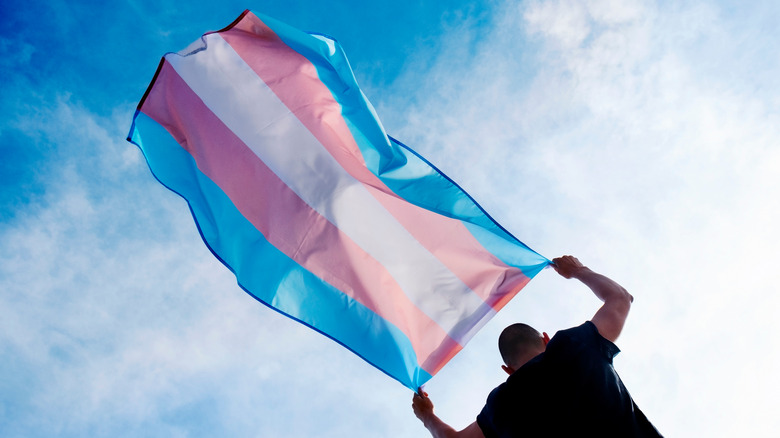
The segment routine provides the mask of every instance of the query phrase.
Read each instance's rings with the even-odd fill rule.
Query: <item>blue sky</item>
[[[477,2],[197,2],[137,1],[109,5],[58,1],[3,2],[0,6],[0,109],[0,430],[4,436],[148,436],[423,437],[428,435],[410,411],[410,391],[334,343],[253,301],[203,245],[184,201],[154,181],[138,149],[124,140],[135,108],[164,53],[181,49],[207,31],[223,28],[247,7],[303,29],[327,34],[342,42],[358,79],[390,134],[416,149],[464,187],[508,230],[549,258],[569,252],[620,282],[636,297],[614,364],[640,406],[666,436],[771,436],[780,426],[775,410],[780,360],[777,243],[780,239],[780,55],[780,7],[776,1],[736,2],[627,0],[495,1]],[[600,304],[582,287],[545,270],[427,385],[439,415],[459,428],[473,421],[490,389],[504,379],[494,341],[503,326],[520,319],[548,332],[582,323]]]

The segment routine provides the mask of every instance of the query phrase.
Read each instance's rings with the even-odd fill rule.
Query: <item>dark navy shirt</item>
[[[590,320],[581,326],[558,332],[549,342],[544,353],[538,355],[515,372],[502,384],[491,392],[482,411],[477,417],[477,421],[486,438],[547,437],[660,437],[658,433],[634,402],[613,367],[612,360],[620,350],[611,342],[600,335],[595,325]]]

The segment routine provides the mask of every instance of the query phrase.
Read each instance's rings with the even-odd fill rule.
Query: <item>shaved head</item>
[[[545,344],[541,333],[529,325],[521,323],[516,323],[505,328],[499,337],[498,344],[500,353],[505,364],[509,367],[516,369],[520,367],[527,361],[541,352],[545,350]]]

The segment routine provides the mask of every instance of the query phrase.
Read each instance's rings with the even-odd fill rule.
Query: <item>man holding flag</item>
[[[501,366],[510,378],[491,392],[483,409],[474,422],[459,433],[436,416],[433,411],[433,405],[426,392],[420,391],[413,398],[413,411],[435,438],[448,437],[520,437],[533,436],[556,437],[586,436],[609,437],[656,437],[661,436],[634,402],[613,367],[612,359],[620,350],[613,344],[621,332],[634,297],[612,280],[587,268],[576,257],[564,256],[553,260],[553,267],[564,278],[576,278],[585,284],[604,303],[591,320],[579,326],[558,332],[552,339],[524,324],[513,324],[506,328],[499,337],[499,349],[505,364]]]
[[[271,18],[245,11],[228,28],[208,33],[180,52],[165,54],[137,108],[128,138],[142,150],[152,173],[166,187],[185,198],[205,244],[235,276],[240,286],[258,301],[326,335],[411,389],[419,388],[464,347],[474,334],[551,261],[524,244],[489,216],[462,188],[414,151],[388,136],[356,81],[342,48],[330,37],[305,33]],[[465,436],[517,436],[541,430],[548,436],[566,436],[565,430],[597,432],[597,436],[658,436],[635,405],[612,368],[612,357],[619,351],[612,342],[620,335],[632,298],[622,287],[567,256],[556,260],[556,270],[566,278],[579,278],[605,303],[592,320],[579,327],[558,333],[551,341],[525,325],[510,326],[499,341],[509,379],[492,393],[476,422],[460,433]],[[426,394],[414,397],[415,412],[436,437],[459,435],[436,417]]]

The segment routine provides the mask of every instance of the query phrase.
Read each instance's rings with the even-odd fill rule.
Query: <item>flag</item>
[[[340,44],[328,37],[302,32],[268,17],[246,11],[224,30],[208,33],[179,53],[166,53],[136,111],[128,140],[140,147],[155,178],[187,201],[203,240],[215,256],[234,273],[240,286],[260,302],[326,335],[411,389],[416,389],[438,372],[533,276],[550,263],[502,228],[461,188],[422,157],[387,134],[357,83]]]

